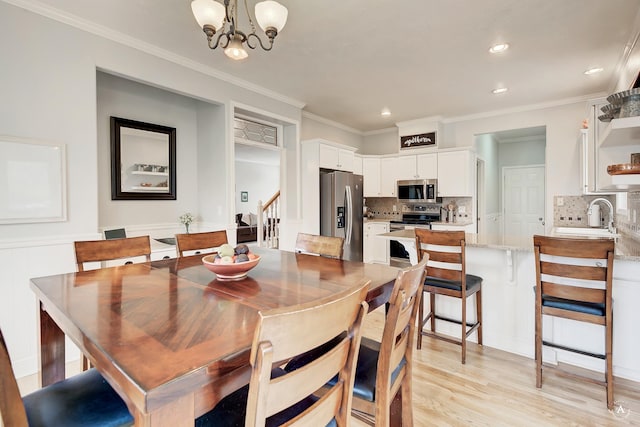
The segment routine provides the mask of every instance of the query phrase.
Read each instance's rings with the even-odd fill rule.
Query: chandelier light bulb
[[[203,28],[207,25],[213,27],[214,31],[218,31],[222,27],[225,16],[225,9],[223,5],[213,0],[192,0],[191,5],[193,14],[200,27]]]
[[[240,60],[244,59],[248,57],[248,53],[244,48],[242,44],[242,40],[240,36],[236,34],[225,49],[224,51],[227,56],[232,59],[236,60]]]

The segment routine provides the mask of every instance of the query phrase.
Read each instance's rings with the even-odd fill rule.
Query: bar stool
[[[482,298],[481,293],[482,277],[466,274],[465,257],[465,233],[461,231],[437,231],[415,228],[418,262],[426,254],[430,255],[426,270],[427,277],[424,282],[423,292],[428,292],[430,297],[430,312],[424,318],[424,305],[422,301],[419,306],[419,330],[417,344],[417,348],[421,350],[422,342],[422,336],[428,336],[461,345],[461,363],[466,364],[466,340],[473,332],[477,331],[477,343],[482,346]],[[461,300],[461,320],[444,317],[436,314],[436,295],[450,296]],[[460,340],[436,332],[436,320],[459,324],[461,328],[461,336]],[[475,294],[477,319],[474,323],[467,323],[467,298]],[[424,326],[430,321],[431,331],[425,331]]]
[[[535,339],[536,387],[542,388],[542,347],[547,346],[605,360],[604,382],[585,377],[575,373],[563,371],[566,375],[594,382],[606,387],[608,408],[613,409],[612,339],[613,341],[612,314],[612,277],[615,242],[611,239],[582,239],[549,237],[533,235],[536,267]],[[605,354],[596,354],[544,340],[542,320],[543,315],[575,320],[604,326]]]

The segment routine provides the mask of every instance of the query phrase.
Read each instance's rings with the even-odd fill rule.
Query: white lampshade
[[[279,33],[286,24],[288,13],[287,8],[275,1],[269,0],[256,3],[255,10],[255,15],[260,27],[265,31],[270,27],[274,27]]]
[[[226,15],[225,8],[222,4],[212,0],[193,0],[191,3],[192,12],[200,27],[204,27],[206,25],[212,25],[216,31],[221,28]]]
[[[239,60],[247,58],[248,54],[243,45],[241,37],[237,34],[229,43],[229,44],[224,51],[226,55],[230,58],[235,60]]]

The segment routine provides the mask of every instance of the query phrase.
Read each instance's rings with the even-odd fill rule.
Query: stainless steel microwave
[[[400,202],[413,203],[423,202],[432,203],[436,203],[437,193],[437,180],[433,179],[423,180],[401,180],[397,181],[397,197]]]

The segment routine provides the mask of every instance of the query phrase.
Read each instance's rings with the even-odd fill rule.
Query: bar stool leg
[[[479,345],[482,345],[482,292],[480,288],[475,295],[476,301],[476,320],[478,324],[477,333],[477,340]]]
[[[420,300],[418,302],[419,306],[418,311],[419,309],[418,315],[417,346],[417,350],[421,349],[422,345],[422,336],[423,338],[422,332],[425,324],[424,317],[424,291],[422,291],[420,296]]]
[[[432,293],[430,293],[430,310],[431,326],[431,330],[434,334],[436,331],[436,295]]]
[[[466,309],[467,309],[466,304],[466,298],[464,295],[462,299],[461,297],[462,310],[461,329],[462,327],[461,342],[461,348],[462,346],[461,355],[461,363],[464,364],[466,363],[466,347],[467,329],[466,320],[467,316]]]

